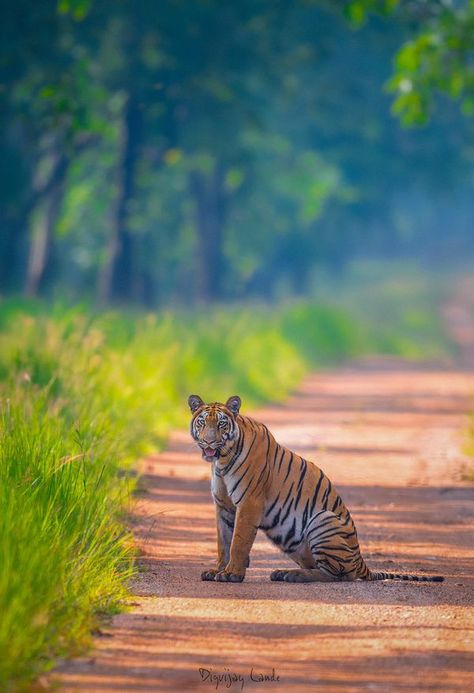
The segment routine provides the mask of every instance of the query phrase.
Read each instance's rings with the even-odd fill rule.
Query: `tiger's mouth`
[[[214,449],[210,447],[206,447],[202,449],[202,456],[205,460],[210,462],[214,461],[219,458],[220,454],[219,450],[218,449]]]

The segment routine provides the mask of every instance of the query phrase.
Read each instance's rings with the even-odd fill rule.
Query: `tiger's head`
[[[192,415],[190,431],[193,438],[201,449],[203,458],[209,462],[213,462],[222,457],[227,456],[239,434],[239,427],[236,419],[241,405],[240,397],[236,396],[230,397],[225,404],[217,403],[205,404],[201,397],[194,395],[189,395],[188,402]]]

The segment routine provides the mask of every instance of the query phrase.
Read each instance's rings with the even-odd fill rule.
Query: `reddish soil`
[[[214,562],[214,514],[209,485],[209,468],[192,445],[186,431],[174,434],[167,451],[144,461],[143,491],[138,498],[132,525],[142,554],[141,571],[133,586],[134,602],[131,611],[117,616],[95,641],[95,650],[87,657],[62,664],[52,678],[66,691],[294,691],[444,691],[474,691],[474,587],[473,486],[463,480],[463,468],[468,462],[461,452],[474,385],[472,333],[466,338],[466,320],[448,305],[444,312],[455,333],[457,324],[464,339],[459,367],[415,366],[393,359],[370,359],[331,372],[312,374],[283,406],[272,405],[252,414],[270,427],[277,439],[322,467],[338,488],[358,527],[362,550],[371,568],[446,575],[446,583],[377,582],[289,584],[269,582],[270,571],[291,563],[260,534],[251,555],[251,566],[243,584],[200,582],[200,572]],[[238,681],[210,679],[202,669],[214,675],[237,675]],[[252,681],[252,675],[273,675],[280,680]]]

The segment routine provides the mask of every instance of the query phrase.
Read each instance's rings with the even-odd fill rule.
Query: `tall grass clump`
[[[52,664],[58,656],[69,656],[84,647],[99,614],[113,612],[125,597],[127,580],[133,573],[133,545],[125,524],[134,477],[124,472],[143,452],[162,446],[170,429],[188,421],[186,396],[195,391],[206,399],[223,399],[236,392],[244,398],[246,407],[268,400],[282,400],[309,368],[365,353],[377,347],[370,326],[349,316],[343,309],[300,303],[271,310],[264,307],[215,309],[200,313],[170,312],[157,315],[136,315],[113,312],[91,315],[85,310],[18,301],[0,303],[0,690],[17,691]]]
[[[48,666],[54,656],[69,653],[88,637],[96,612],[112,610],[125,595],[124,582],[132,572],[133,545],[123,523],[123,514],[129,499],[128,481],[117,474],[124,449],[120,439],[115,439],[113,425],[89,395],[100,371],[91,363],[84,363],[89,344],[80,347],[77,338],[69,339],[59,327],[20,320],[17,325],[19,348],[14,348],[13,334],[2,338],[1,369],[3,378],[0,414],[0,632],[0,690],[21,690],[23,684]]]

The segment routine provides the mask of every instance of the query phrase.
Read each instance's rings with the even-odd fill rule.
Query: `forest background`
[[[354,258],[410,258],[435,267],[472,255],[473,124],[470,116],[474,110],[472,62],[473,14],[472,2],[374,0],[367,2],[282,1],[144,0],[46,0],[40,3],[21,0],[3,4],[0,50],[0,292],[157,307],[163,305],[307,295],[323,284],[326,272],[341,276]]]

